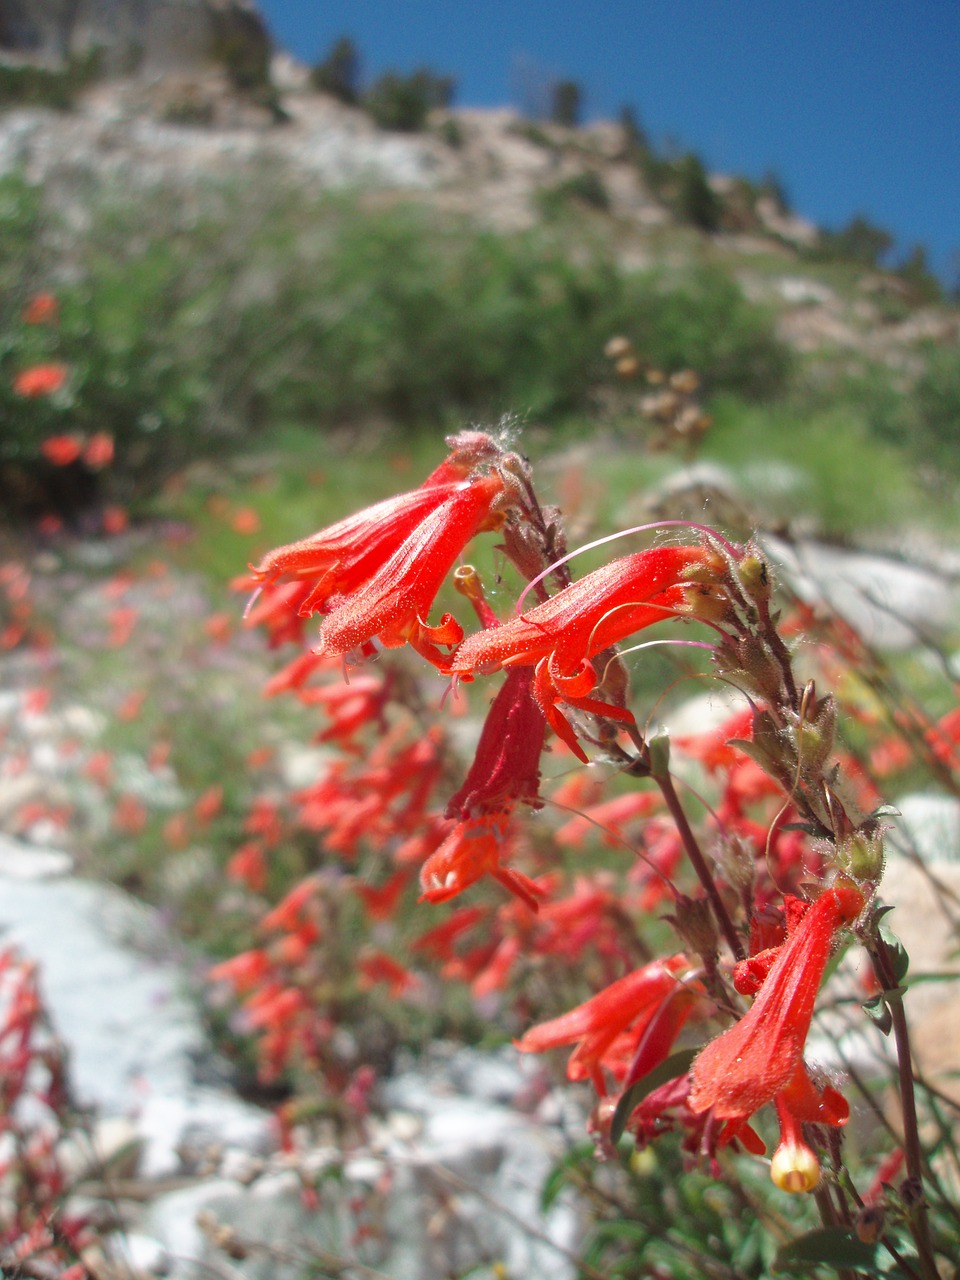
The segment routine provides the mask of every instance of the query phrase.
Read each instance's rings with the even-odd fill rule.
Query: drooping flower
[[[486,875],[491,876],[535,911],[542,896],[541,888],[527,876],[503,864],[502,860],[509,851],[509,828],[510,810],[505,807],[502,811],[463,819],[456,824],[440,845],[427,859],[421,868],[420,879],[422,892],[421,899],[434,903],[446,902]]]
[[[698,1112],[711,1108],[719,1119],[743,1121],[783,1091],[794,1094],[799,1102],[810,1101],[798,1074],[808,1081],[803,1065],[803,1054],[818,991],[838,930],[858,917],[864,906],[864,896],[855,886],[840,885],[828,890],[810,907],[781,948],[747,1014],[703,1049],[692,1066],[691,1108]]]
[[[303,591],[293,594],[289,603],[303,617],[326,610],[332,598],[353,593],[372,577],[416,529],[420,522],[454,493],[476,467],[495,458],[500,450],[490,437],[480,432],[465,432],[449,440],[451,454],[417,489],[386,499],[321,530],[311,536],[271,551],[255,566],[245,584],[268,589],[276,583],[299,583]]]
[[[691,968],[688,959],[680,953],[665,960],[654,961],[622,977],[573,1010],[528,1030],[515,1046],[522,1052],[541,1052],[564,1045],[576,1044],[566,1069],[569,1080],[590,1079],[601,1098],[608,1092],[604,1069],[608,1069],[622,1081],[628,1072],[637,1080],[667,1058],[674,1039],[704,993],[698,981],[684,981],[682,974]],[[656,1035],[646,1036],[655,1027]]]
[[[567,720],[556,707],[558,702],[619,721],[633,722],[630,711],[591,696],[599,681],[592,659],[637,631],[665,618],[695,611],[697,597],[721,579],[728,566],[717,553],[699,546],[653,548],[609,563],[577,581],[544,602],[494,628],[488,628],[465,639],[443,671],[465,681],[510,666],[531,666],[535,669],[534,694],[550,726],[582,761],[588,760]]]
[[[446,817],[458,822],[421,867],[422,898],[435,903],[449,900],[488,873],[536,911],[542,892],[530,878],[502,864],[510,844],[512,814],[518,801],[539,808],[540,761],[547,725],[531,694],[532,672],[529,668],[510,669],[486,716],[472,764],[463,783],[446,806]]]
[[[441,668],[446,663],[437,646],[453,646],[462,639],[462,629],[449,613],[434,627],[425,622],[437,593],[466,544],[480,531],[498,527],[503,517],[496,504],[503,492],[503,481],[494,473],[457,484],[453,493],[417,522],[409,536],[360,587],[338,601],[324,619],[316,652],[325,656],[345,656],[376,640],[387,649],[410,643],[420,654]]]
[[[496,812],[506,803],[523,802],[539,808],[540,758],[543,750],[546,726],[544,718],[532,696],[532,671],[528,668],[514,668],[509,671],[486,716],[473,761],[464,782],[448,803],[445,816],[463,818],[474,814]]]

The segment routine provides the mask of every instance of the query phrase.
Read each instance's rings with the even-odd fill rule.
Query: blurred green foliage
[[[192,459],[251,444],[290,424],[324,427],[386,418],[404,427],[495,418],[506,412],[551,419],[587,407],[591,390],[606,374],[601,349],[612,333],[628,328],[648,359],[666,367],[693,364],[713,388],[754,396],[775,395],[785,383],[791,364],[766,312],[748,302],[728,275],[717,269],[627,273],[610,254],[585,248],[575,260],[561,238],[542,231],[504,237],[466,223],[440,222],[419,207],[367,208],[361,196],[312,199],[265,176],[256,189],[210,188],[189,198],[157,191],[102,201],[85,231],[63,238],[56,217],[42,213],[37,193],[18,177],[0,183],[0,278],[6,286],[0,314],[0,407],[6,422],[0,461],[29,465],[46,435],[110,431],[117,445],[114,481],[126,486],[125,497],[145,492]],[[18,371],[45,360],[63,361],[71,370],[66,387],[50,399],[24,400],[11,389]],[[53,291],[60,301],[59,323],[40,327],[22,322],[23,306],[40,290]]]

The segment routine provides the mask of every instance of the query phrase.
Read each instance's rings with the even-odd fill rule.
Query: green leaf
[[[884,1035],[888,1035],[892,1026],[892,1016],[883,993],[880,993],[862,1004],[862,1008],[866,1015],[871,1019]]]
[[[909,955],[897,936],[896,936],[884,921],[878,928],[878,933],[887,946],[890,960],[896,982],[901,983],[907,974],[909,967]]]
[[[694,1048],[676,1052],[626,1090],[619,1099],[611,1124],[611,1140],[615,1145],[622,1136],[630,1115],[643,1099],[661,1085],[674,1078],[687,1072],[697,1052]]]
[[[554,1165],[544,1183],[541,1193],[541,1209],[545,1212],[551,1208],[563,1190],[570,1185],[575,1185],[575,1181],[570,1176],[571,1171],[585,1162],[593,1159],[594,1151],[592,1144],[579,1144]]]
[[[874,1274],[878,1274],[878,1244],[863,1244],[849,1229],[838,1227],[828,1227],[814,1230],[780,1248],[775,1256],[772,1268],[774,1272],[792,1272],[806,1276],[810,1264],[823,1263],[837,1268],[850,1267],[871,1270]]]

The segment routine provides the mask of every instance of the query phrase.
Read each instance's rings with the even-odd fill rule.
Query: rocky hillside
[[[823,236],[813,224],[786,208],[778,193],[728,175],[702,175],[711,230],[703,230],[695,161],[692,196],[687,158],[674,163],[651,157],[621,125],[607,121],[575,129],[524,119],[513,110],[434,110],[422,131],[406,133],[380,129],[367,112],[312,89],[307,71],[283,55],[274,56],[258,85],[238,86],[238,64],[249,70],[268,46],[263,22],[245,0],[33,0],[0,0],[0,45],[36,59],[78,54],[110,36],[109,59],[119,67],[135,48],[137,73],[98,78],[78,93],[69,112],[12,104],[0,116],[0,173],[21,169],[62,209],[100,185],[189,187],[203,180],[237,176],[256,182],[268,166],[271,174],[319,190],[360,185],[380,199],[414,198],[507,232],[542,222],[553,223],[614,247],[622,264],[632,269],[707,260],[729,268],[749,297],[774,305],[780,316],[780,334],[799,351],[849,351],[909,367],[911,349],[921,341],[958,342],[958,317],[900,276],[818,254]]]
[[[101,57],[104,67],[115,72],[179,72],[205,66],[222,59],[227,50],[265,57],[270,43],[264,23],[251,0],[0,0],[0,49],[6,57],[34,61],[55,68],[72,59],[83,58],[95,49]]]

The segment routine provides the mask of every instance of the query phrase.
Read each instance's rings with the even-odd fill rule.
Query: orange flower
[[[65,384],[68,374],[68,368],[64,364],[52,362],[33,366],[21,371],[14,379],[13,389],[16,394],[24,398],[41,398],[53,394]]]
[[[129,522],[128,513],[120,506],[108,506],[103,509],[101,522],[104,533],[111,535],[118,535],[127,529]]]
[[[392,996],[398,997],[417,985],[417,980],[414,975],[386,953],[373,949],[368,949],[359,956],[357,961],[361,987],[367,988],[380,984],[386,984]]]
[[[302,617],[325,609],[333,597],[349,594],[363,585],[411,535],[421,521],[452,494],[476,466],[497,456],[499,449],[488,435],[468,432],[448,440],[453,452],[419,487],[376,504],[323,529],[309,537],[273,550],[252,570],[253,581],[267,587],[282,580],[314,585],[290,600]]]
[[[509,812],[503,812],[466,819],[457,823],[440,845],[426,860],[420,872],[421,900],[437,903],[448,901],[486,875],[490,875],[535,911],[543,894],[538,885],[527,876],[502,865],[501,860],[507,849],[507,833],[509,825]]]
[[[771,1172],[776,1185],[787,1191],[811,1191],[820,1179],[817,1158],[802,1139],[802,1123],[816,1123],[842,1127],[850,1114],[845,1098],[829,1085],[818,1090],[808,1073],[802,1057],[817,994],[838,930],[855,920],[864,907],[864,896],[855,886],[843,884],[828,890],[809,908],[781,946],[749,1011],[732,1027],[703,1049],[692,1065],[689,1106],[693,1113],[711,1112],[716,1119],[726,1121],[720,1143],[739,1137],[752,1151],[760,1143],[747,1121],[765,1103],[775,1102],[781,1125],[781,1138]]]
[[[803,1050],[810,1026],[816,997],[839,928],[857,918],[864,906],[864,896],[856,887],[843,885],[828,890],[810,907],[780,949],[750,1010],[731,1028],[707,1045],[695,1060],[692,1070],[691,1108],[697,1113],[712,1108],[718,1119],[745,1120],[783,1090],[794,1087],[798,1070],[803,1067]]]

